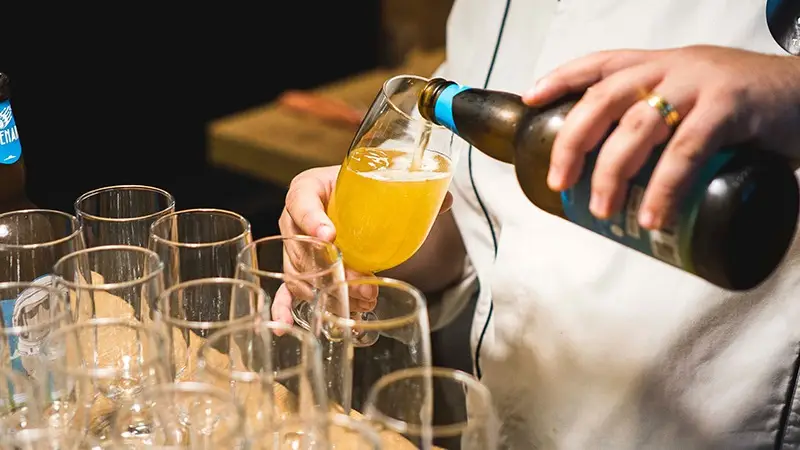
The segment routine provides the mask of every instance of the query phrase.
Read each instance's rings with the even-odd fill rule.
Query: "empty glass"
[[[207,384],[195,382],[178,382],[145,387],[138,396],[137,403],[144,406],[152,414],[153,422],[142,427],[129,427],[130,422],[128,414],[118,418],[115,422],[114,440],[118,447],[131,450],[178,449],[207,450],[244,448],[246,442],[244,410],[231,394],[222,389]],[[128,412],[135,412],[135,408],[128,408]]]
[[[454,369],[418,367],[400,370],[386,375],[376,382],[370,390],[366,407],[366,416],[385,430],[401,434],[414,443],[419,449],[430,450],[434,444],[446,448],[460,448],[466,450],[493,450],[498,448],[498,425],[488,389],[471,375]],[[437,422],[435,418],[440,408],[449,418],[447,422]]]
[[[170,287],[180,282],[204,278],[224,277],[231,278],[235,277],[236,259],[239,252],[252,241],[251,226],[245,218],[233,212],[216,209],[193,209],[171,213],[154,222],[151,228],[149,248],[157,253],[165,265],[165,286]]]
[[[148,246],[150,227],[157,219],[175,211],[175,201],[172,195],[166,191],[155,187],[135,185],[120,185],[99,188],[83,194],[75,201],[75,212],[82,225],[87,246],[92,247],[104,245],[130,245],[144,247]]]
[[[229,389],[245,407],[249,434],[264,436],[284,421],[291,418],[311,419],[326,413],[329,407],[323,382],[321,353],[318,342],[313,334],[296,326],[254,318],[248,322],[231,326],[212,335],[199,351],[201,378],[206,382]]]
[[[84,248],[84,243],[80,224],[74,216],[59,211],[45,210],[22,210],[0,214],[0,282],[30,282],[35,280],[41,285],[49,285],[53,282],[52,269],[57,260],[65,255]],[[16,300],[12,297],[0,295],[0,314],[5,323],[11,323]]]
[[[54,330],[45,342],[42,352],[50,374],[50,394],[54,406],[49,418],[51,425],[72,430],[80,430],[100,439],[108,439],[120,412],[138,411],[136,415],[128,417],[131,427],[143,427],[142,422],[152,424],[152,416],[146,406],[139,403],[132,405],[141,390],[146,386],[172,382],[168,369],[167,340],[159,329],[126,319],[94,318]]]
[[[358,410],[362,408],[369,388],[382,376],[404,368],[431,367],[431,354],[428,317],[424,296],[419,290],[404,282],[388,278],[364,277],[332,285],[320,291],[315,304],[313,327],[315,334],[322,344],[326,380],[329,388],[328,395],[347,412],[352,408]],[[377,302],[374,310],[378,319],[372,320],[358,320],[350,316],[350,296],[355,289],[361,292],[368,290],[377,291]],[[371,333],[379,337],[373,345],[365,347],[359,345],[359,337]]]
[[[276,236],[262,238],[250,244],[239,253],[236,274],[237,278],[259,283],[268,295],[274,320],[284,321],[280,314],[284,314],[275,306],[291,304],[291,311],[294,323],[308,330],[312,309],[311,305],[319,289],[345,280],[344,269],[340,252],[334,245],[313,237],[299,235],[290,237]]]
[[[369,422],[364,420],[337,413],[332,413],[321,417],[306,419],[297,418],[288,420],[279,426],[276,438],[275,450],[379,450],[383,448],[394,449],[394,446],[382,446],[379,435]]]
[[[52,286],[42,285],[42,280],[35,282],[0,283],[0,298],[12,299],[13,307],[8,315],[0,319],[0,367],[10,368],[35,379],[41,370],[39,354],[44,341],[50,333],[70,322],[69,309],[64,291]]]
[[[121,318],[129,318],[146,322],[151,322],[151,312],[159,295],[163,289],[163,264],[154,252],[142,247],[121,245],[94,247],[72,253],[60,259],[55,265],[53,271],[57,275],[56,284],[67,291],[70,301],[74,321],[79,322],[94,317]]]
[[[159,299],[157,316],[169,340],[173,364],[172,371],[176,381],[197,381],[197,359],[199,349],[211,335],[234,325],[252,320],[255,315],[266,314],[265,307],[266,297],[264,291],[256,284],[247,281],[227,278],[211,278],[187,281],[173,286],[164,291]]]

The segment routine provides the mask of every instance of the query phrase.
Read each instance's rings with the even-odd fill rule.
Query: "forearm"
[[[378,275],[404,280],[428,294],[439,293],[459,282],[462,278],[466,250],[452,214],[449,210],[440,216],[435,222],[429,235],[422,247],[410,259],[400,266],[383,272]]]

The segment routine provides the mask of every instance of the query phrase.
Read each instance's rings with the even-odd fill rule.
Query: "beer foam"
[[[407,169],[399,169],[390,168],[366,172],[359,172],[358,174],[366,178],[381,181],[406,182],[419,181],[438,180],[446,178],[450,176],[450,172],[444,172],[428,170],[410,171]]]

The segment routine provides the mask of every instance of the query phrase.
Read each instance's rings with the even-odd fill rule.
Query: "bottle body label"
[[[622,209],[609,219],[603,220],[594,217],[589,209],[591,190],[591,179],[599,150],[594,151],[587,155],[581,177],[575,185],[561,194],[564,213],[570,221],[582,227],[595,232],[625,246],[687,271],[695,272],[691,258],[691,238],[698,204],[702,199],[707,186],[721,167],[725,165],[733,156],[733,150],[721,151],[712,156],[700,170],[691,187],[686,193],[672,223],[658,231],[649,231],[638,224],[638,214],[643,195],[664,147],[656,149],[641,170],[630,181]]]
[[[8,165],[16,163],[19,159],[22,153],[17,128],[9,100],[0,102],[0,164],[4,164]]]

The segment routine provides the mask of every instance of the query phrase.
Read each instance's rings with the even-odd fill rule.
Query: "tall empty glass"
[[[57,276],[56,285],[68,292],[74,321],[80,322],[89,318],[103,317],[110,318],[129,318],[145,322],[151,322],[151,312],[159,295],[163,289],[163,264],[155,253],[145,248],[125,245],[114,245],[89,248],[65,256],[56,263],[53,270]]]
[[[43,285],[36,282],[16,282],[14,283],[0,283],[0,298],[10,298],[16,300],[8,320],[4,316],[0,322],[0,367],[10,368],[34,378],[39,369],[40,349],[44,341],[54,330],[67,325],[70,321],[69,307],[64,291],[52,286]]]
[[[187,281],[173,286],[164,291],[159,299],[157,316],[169,339],[173,365],[172,371],[176,381],[198,381],[198,351],[211,335],[241,323],[246,323],[258,315],[266,314],[265,307],[266,298],[264,292],[257,284],[242,280],[226,278],[212,278]]]
[[[184,448],[194,450],[240,449],[246,442],[244,410],[231,394],[222,389],[207,384],[195,382],[180,382],[147,386],[138,394],[136,403],[145,407],[151,413],[153,420],[152,426],[137,428],[129,428],[128,414],[123,414],[115,419],[113,434],[115,443],[120,449],[133,450],[167,450]],[[127,411],[136,412],[131,407]]]
[[[381,436],[387,436],[386,431],[403,435],[422,450],[432,450],[434,444],[446,448],[460,448],[464,450],[494,450],[498,448],[498,425],[488,389],[471,375],[454,369],[436,367],[432,368],[420,367],[400,370],[386,375],[376,382],[370,390],[366,407],[366,416],[378,425],[384,432]],[[445,420],[435,420],[439,410],[449,417]]]
[[[154,187],[135,185],[118,185],[99,188],[83,194],[75,201],[75,212],[83,227],[87,245],[91,247],[105,245],[130,245],[148,247],[150,227],[157,219],[175,211],[175,200],[169,192]]]
[[[0,282],[30,282],[36,280],[38,284],[51,285],[53,280],[52,271],[54,265],[61,257],[84,248],[84,243],[80,223],[74,216],[59,211],[45,210],[23,210],[0,214]],[[16,301],[15,297],[5,297],[0,294],[0,311],[6,324],[11,322]]]
[[[171,213],[154,222],[151,228],[149,247],[157,253],[165,265],[165,285],[169,287],[181,282],[195,279],[220,277],[231,278],[235,277],[236,260],[238,253],[252,241],[251,227],[249,222],[242,216],[233,212],[215,209],[193,209]]]
[[[269,432],[274,432],[279,424],[286,420],[295,418],[312,419],[327,413],[329,406],[323,381],[321,353],[318,340],[310,332],[295,326],[256,319],[226,328],[211,336],[199,351],[201,379],[206,382],[229,389],[245,407],[249,433],[266,437]],[[262,445],[266,450],[270,447]]]
[[[71,322],[66,296],[63,291],[55,287],[41,285],[34,282],[0,283],[0,298],[14,298],[16,301],[9,321],[0,321],[0,368],[3,372],[13,374],[0,378],[0,384],[5,377],[5,389],[0,388],[0,401],[4,406],[0,408],[0,428],[28,428],[36,417],[41,417],[52,412],[51,383],[51,375],[45,363],[44,348],[48,337]]]
[[[404,368],[431,367],[431,354],[428,317],[424,296],[419,290],[404,282],[388,278],[364,277],[346,281],[321,290],[315,303],[313,329],[322,345],[326,379],[330,397],[347,413],[351,408],[359,410],[363,407],[369,388],[382,376]],[[377,302],[374,310],[378,320],[359,320],[349,315],[351,294],[366,289],[377,290]],[[360,338],[367,333],[379,337],[372,346],[360,346]]]
[[[451,145],[452,133],[421,118],[417,110],[417,98],[428,79],[405,75],[393,77],[385,82],[366,115],[352,142],[341,168],[327,212],[336,228],[336,244],[343,253],[345,265],[361,273],[368,273],[386,270],[403,263],[417,251],[426,238],[439,211],[446,194],[458,156]]]
[[[239,253],[236,273],[236,277],[260,284],[267,294],[271,307],[276,300],[280,304],[291,302],[294,322],[303,328],[310,329],[311,305],[318,291],[322,288],[344,281],[345,277],[341,254],[333,244],[312,237],[299,235],[290,237],[275,236],[259,239],[250,244]],[[285,321],[280,317],[276,317],[282,313],[273,309],[273,320]]]
[[[101,439],[112,438],[111,433],[120,414],[125,414],[131,427],[151,426],[153,422],[152,414],[142,403],[132,404],[144,387],[173,381],[169,373],[166,336],[157,328],[127,319],[93,318],[79,323],[60,328],[51,333],[43,347],[43,354],[50,376],[50,395],[56,407],[50,416],[50,424],[65,429],[82,431]],[[137,411],[135,416],[126,413]]]

